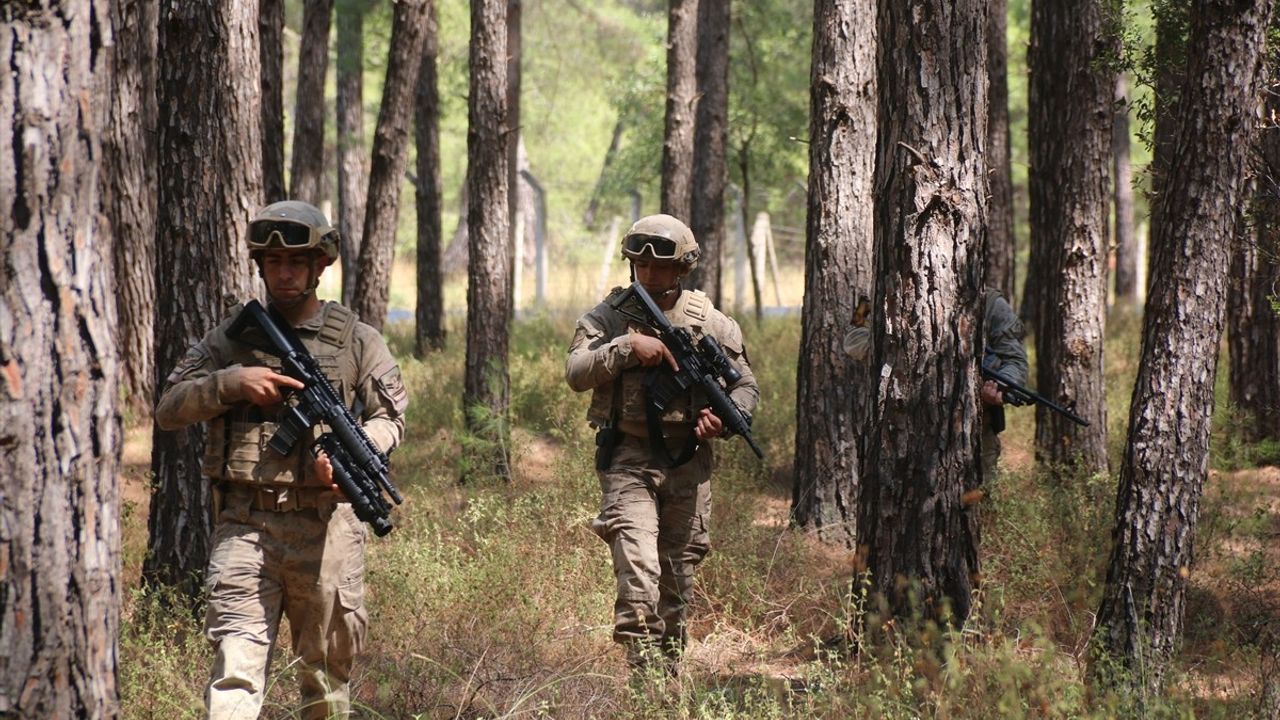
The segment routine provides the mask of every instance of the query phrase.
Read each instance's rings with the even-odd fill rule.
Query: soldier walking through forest
[[[367,623],[364,601],[364,526],[333,486],[333,469],[327,456],[314,456],[303,441],[285,456],[267,447],[282,407],[282,390],[299,389],[303,383],[280,373],[280,359],[231,338],[228,331],[240,308],[234,308],[227,319],[195,345],[169,377],[155,412],[156,423],[166,431],[207,420],[210,429],[202,469],[214,484],[216,521],[206,580],[208,595],[206,634],[216,651],[206,698],[210,718],[256,718],[262,706],[268,665],[282,613],[290,619],[292,650],[299,658],[303,718],[348,717],[350,710],[348,683],[353,658],[364,645]],[[339,255],[339,236],[319,210],[304,202],[282,201],[263,208],[249,225],[247,244],[268,292],[271,309],[288,322],[344,401],[360,417],[365,432],[385,454],[397,445],[403,434],[407,398],[398,367],[380,334],[340,304],[318,300],[316,289],[321,274]]]
[[[1014,383],[1025,386],[1028,378],[1028,361],[1023,341],[1025,332],[1022,323],[1009,303],[997,289],[987,287],[983,292],[984,314],[984,345],[982,362],[984,366],[999,372]],[[983,481],[995,479],[1002,448],[999,435],[1005,428],[1004,401],[1003,394],[995,381],[986,379],[979,390],[984,411],[981,438],[981,457],[982,477]],[[844,345],[846,354],[858,362],[866,362],[870,340],[870,327],[854,326],[846,336]]]
[[[724,420],[706,407],[707,401],[696,387],[676,397],[659,416],[650,405],[649,383],[659,374],[679,369],[674,355],[628,307],[634,297],[620,287],[578,321],[566,363],[566,380],[575,391],[593,391],[587,419],[597,430],[597,471],[602,491],[601,511],[591,524],[592,530],[610,546],[617,585],[613,639],[626,647],[628,663],[638,672],[657,667],[673,674],[687,641],[686,616],[695,569],[709,551],[710,478],[714,463],[710,440],[725,434]],[[697,264],[700,249],[689,227],[670,215],[653,215],[638,220],[622,239],[622,255],[631,262],[632,275],[674,327],[688,329],[697,340],[714,337],[741,376],[727,387],[729,397],[748,418],[758,402],[759,391],[749,365],[740,328],[735,321],[714,308],[704,292],[683,289],[680,282]]]

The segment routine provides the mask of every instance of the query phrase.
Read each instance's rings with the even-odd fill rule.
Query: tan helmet
[[[248,240],[251,256],[255,257],[261,252],[269,248],[300,249],[319,249],[332,261],[339,257],[339,232],[332,227],[323,213],[312,205],[301,201],[287,200],[274,203],[259,210],[249,225]]]
[[[660,260],[672,260],[682,262],[686,267],[684,272],[689,272],[696,266],[700,253],[699,247],[690,228],[684,223],[671,215],[656,214],[644,217],[635,222],[622,238],[622,254],[625,258],[634,260],[644,257]]]

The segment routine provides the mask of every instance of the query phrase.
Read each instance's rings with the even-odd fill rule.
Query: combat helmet
[[[339,234],[337,229],[331,226],[323,213],[311,204],[293,199],[273,203],[259,210],[248,226],[248,244],[253,257],[270,248],[299,249],[317,249],[323,252],[331,262],[339,258]]]
[[[623,257],[632,260],[644,257],[660,260],[677,261],[685,265],[683,272],[687,273],[695,268],[700,255],[699,247],[691,230],[686,224],[671,215],[663,214],[656,214],[644,217],[635,222],[623,237],[621,250]]]

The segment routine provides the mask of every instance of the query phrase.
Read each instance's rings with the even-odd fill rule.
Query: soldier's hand
[[[671,366],[672,370],[678,372],[679,368],[674,357],[666,346],[660,339],[639,333],[631,333],[632,354],[636,357],[640,365],[650,367],[665,361]]]
[[[331,491],[340,496],[342,495],[341,490],[338,485],[333,482],[333,469],[331,461],[323,451],[316,451],[314,460],[312,464],[312,477],[316,485],[321,485],[328,486]]]
[[[723,432],[724,428],[723,421],[708,408],[703,408],[700,413],[695,429],[695,435],[698,440],[705,440],[719,437]]]
[[[980,393],[981,400],[985,405],[998,406],[1004,404],[1002,394],[996,382],[987,379],[983,384]]]
[[[235,384],[239,389],[241,398],[246,401],[259,406],[268,406],[282,402],[281,386],[296,389],[301,389],[306,386],[296,379],[277,373],[266,367],[242,367],[237,372]]]

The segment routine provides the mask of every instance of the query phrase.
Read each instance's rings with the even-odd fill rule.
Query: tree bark
[[[421,359],[432,351],[443,350],[446,338],[443,301],[442,242],[442,186],[440,162],[439,124],[440,114],[437,65],[438,51],[438,17],[435,3],[431,1],[415,99],[417,161],[416,209],[417,213],[417,291],[415,339],[415,354]]]
[[[1152,159],[1148,169],[1150,180],[1148,206],[1154,209],[1160,205],[1166,179],[1173,160],[1173,154],[1181,117],[1180,102],[1188,59],[1187,50],[1189,16],[1192,0],[1185,0],[1180,2],[1165,2],[1153,5],[1156,38],[1154,48],[1154,67],[1148,69],[1154,80],[1154,115],[1152,139]],[[1158,249],[1152,244],[1159,238],[1171,237],[1161,232],[1159,225],[1163,220],[1159,212],[1152,210],[1148,225],[1148,285],[1155,276],[1151,273]]]
[[[867,366],[850,362],[843,352],[843,342],[859,300],[872,295],[874,150],[876,121],[875,26],[866,20],[875,14],[875,0],[821,0],[815,4],[811,74],[810,166],[806,231],[806,264],[801,346],[807,349],[797,373],[796,447],[806,451],[796,453],[792,513],[796,525],[816,532],[824,541],[853,548],[856,535],[859,447],[869,402]]]
[[[697,50],[698,0],[669,0],[667,55],[667,91],[661,186],[661,211],[688,223],[691,219],[697,82],[696,76]]]
[[[727,178],[726,156],[728,101],[728,71],[731,0],[699,0],[698,9],[696,62],[697,101],[694,140],[693,174],[698,180],[692,184],[690,226],[700,246],[701,258],[690,279],[690,287],[703,290],[717,307],[721,305],[721,250],[725,239],[724,194]]]
[[[6,144],[0,155],[0,287],[0,475],[5,480],[0,496],[0,716],[19,718],[111,718],[119,716],[116,661],[119,618],[120,557],[118,473],[122,434],[117,402],[117,364],[109,241],[98,228],[98,112],[106,112],[105,104],[93,108],[94,72],[110,72],[102,67],[111,38],[108,5],[87,0],[67,0],[0,9],[0,136]],[[139,8],[121,8],[113,17],[130,16]]]
[[[154,0],[114,0],[110,3],[112,48],[108,50],[110,70],[99,74],[97,97],[108,105],[101,142],[102,158],[100,191],[102,211],[108,224],[113,250],[112,256],[121,380],[131,417],[144,421],[150,418],[154,397],[153,342],[154,338],[156,177],[155,164],[156,89],[155,85],[156,35],[158,3]]]
[[[509,401],[508,355],[511,289],[507,274],[509,270],[508,179],[506,134],[511,131],[508,120],[506,20],[506,0],[474,0],[471,4],[471,19],[468,148],[469,172],[467,330],[466,361],[463,402],[468,430],[488,442],[490,451],[483,454],[497,476],[509,478],[509,451],[506,426]]]
[[[1103,361],[1109,197],[1108,186],[1115,76],[1104,61],[1114,48],[1113,34],[1105,22],[1103,0],[1039,0],[1033,5],[1031,45],[1027,55],[1030,68],[1029,108],[1031,259],[1040,288],[1036,334],[1036,383],[1039,393],[1083,417],[1090,425],[1084,428],[1038,404],[1036,408],[1036,458],[1056,474],[1078,471],[1090,474],[1107,472],[1106,413]]]
[[[394,5],[392,35],[380,113],[374,137],[372,162],[353,305],[362,320],[380,330],[386,319],[391,271],[393,265],[400,193],[407,163],[416,88],[427,24],[429,0],[401,0]]]
[[[509,251],[508,256],[510,265],[508,279],[511,284],[510,294],[512,298],[509,309],[513,316],[519,301],[518,289],[515,284],[522,268],[516,268],[516,258],[524,253],[517,250],[516,244],[525,242],[523,237],[517,237],[523,225],[518,218],[522,211],[520,174],[521,162],[521,131],[520,100],[522,45],[522,0],[507,0],[506,17],[507,48],[506,52],[507,74],[506,91],[507,95],[508,131],[505,136],[508,154],[507,173]]]
[[[290,177],[290,199],[305,201],[319,207],[322,203],[322,178],[325,166],[324,151],[325,82],[328,66],[330,22],[333,10],[334,0],[305,0],[303,29],[299,45],[299,64],[295,112],[295,122]]]
[[[879,118],[876,181],[876,280],[870,371],[876,382],[862,468],[858,523],[859,544],[865,546],[872,596],[883,599],[892,615],[962,623],[970,612],[973,581],[979,569],[976,515],[965,511],[963,498],[978,482],[979,414],[975,366],[980,347],[980,293],[987,186],[983,146],[987,139],[986,0],[879,0]]]
[[[1014,305],[1016,240],[1013,184],[1010,157],[1010,130],[1008,89],[1007,0],[992,0],[989,11],[987,47],[989,105],[988,110],[988,174],[990,193],[988,209],[988,231],[984,255],[985,285],[999,290],[1010,303]]]
[[[283,55],[283,34],[285,22],[284,0],[259,0],[258,24],[261,70],[261,110],[264,200],[267,204],[286,199],[287,194],[284,177]]]
[[[1116,90],[1112,142],[1113,187],[1115,263],[1114,292],[1116,304],[1134,305],[1138,302],[1137,263],[1138,250],[1134,218],[1133,180],[1130,153],[1130,143],[1129,105],[1126,79],[1122,72],[1116,75]]]
[[[1153,267],[1160,282],[1151,283],[1144,320],[1141,361],[1131,405],[1128,442],[1117,494],[1113,549],[1095,631],[1095,647],[1108,662],[1095,663],[1104,681],[1126,685],[1144,694],[1157,694],[1181,634],[1186,586],[1193,557],[1194,533],[1207,465],[1217,360],[1224,314],[1229,242],[1240,220],[1263,42],[1272,7],[1271,0],[1250,3],[1198,0],[1192,10],[1186,77],[1180,100],[1180,124],[1156,213],[1160,216]],[[1125,675],[1109,676],[1107,671],[1118,666]]]
[[[357,263],[362,243],[362,226],[365,215],[365,193],[367,189],[367,173],[364,149],[363,70],[363,22],[368,0],[337,0],[335,12],[337,27],[337,85],[336,114],[338,167],[337,194],[337,225],[341,238],[342,298],[344,304],[351,305],[353,301]]]
[[[1280,280],[1280,127],[1274,119],[1280,111],[1280,102],[1273,93],[1264,91],[1264,121],[1256,139],[1252,165],[1253,176],[1251,223],[1244,223],[1237,234],[1233,252],[1230,276],[1232,286],[1228,288],[1229,400],[1242,413],[1237,426],[1246,441],[1280,440],[1280,320],[1271,303]],[[1267,86],[1271,86],[1280,72],[1280,51],[1272,47],[1267,60]]]
[[[156,382],[157,390],[188,349],[224,318],[229,305],[255,295],[257,287],[244,239],[252,211],[262,204],[260,83],[243,80],[260,77],[256,3],[245,0],[228,4],[217,0],[161,0],[158,58],[159,159],[159,193],[157,221]],[[153,430],[152,470],[154,474],[148,547],[143,573],[145,582],[176,586],[192,600],[200,595],[213,521],[208,483],[200,476],[206,430],[203,424],[172,432]]]

